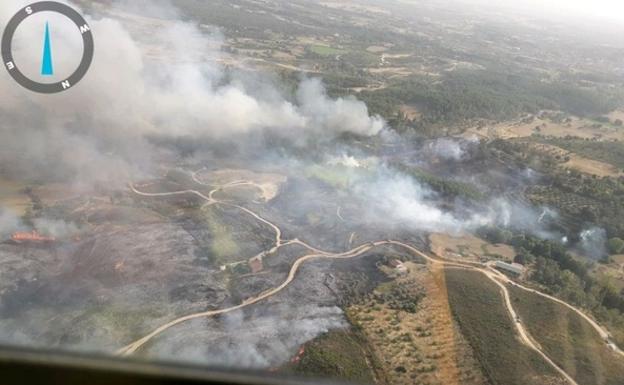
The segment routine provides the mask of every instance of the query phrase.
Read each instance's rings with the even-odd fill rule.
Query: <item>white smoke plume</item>
[[[70,236],[76,234],[79,230],[78,226],[73,223],[58,219],[52,219],[44,217],[32,218],[32,224],[34,229],[43,234],[59,238]],[[9,236],[14,232],[19,231],[30,231],[31,227],[25,224],[19,216],[13,211],[11,209],[0,206],[0,241]]]
[[[42,218],[33,218],[33,224],[35,228],[39,232],[43,234],[57,238],[67,237],[78,233],[79,229],[77,225],[73,223],[62,220]]]
[[[438,231],[445,230],[453,232],[460,231],[463,226],[463,222],[452,214],[444,211],[436,206],[434,201],[435,193],[429,189],[406,177],[398,175],[378,178],[356,185],[356,192],[370,203],[368,215],[369,220],[374,222],[387,221],[388,226],[408,226],[414,229],[429,231]]]
[[[272,307],[269,314],[258,312],[246,317],[242,311],[234,311],[223,316],[218,322],[213,321],[201,326],[197,323],[196,328],[208,330],[209,342],[198,346],[196,336],[188,339],[178,337],[167,344],[161,344],[162,348],[155,352],[163,358],[187,361],[197,361],[205,365],[230,367],[234,362],[237,368],[247,368],[264,369],[277,366],[288,361],[301,345],[330,330],[349,327],[341,309],[333,306],[328,307],[311,304],[292,307],[284,304]],[[218,330],[212,329],[216,326]]]
[[[404,174],[396,173],[381,167],[379,171],[371,178],[363,177],[353,182],[353,194],[363,198],[366,203],[361,206],[366,208],[366,220],[374,224],[382,224],[389,227],[409,228],[413,230],[456,233],[467,231],[474,231],[483,226],[493,226],[508,227],[525,231],[545,239],[554,239],[562,236],[546,230],[546,226],[539,222],[545,220],[544,211],[550,219],[557,217],[557,213],[550,208],[542,208],[541,212],[531,207],[500,197],[495,197],[489,200],[486,205],[469,205],[459,201],[454,211],[440,205],[441,201],[437,193],[427,186]]]
[[[593,259],[599,259],[608,255],[606,244],[607,242],[607,234],[604,229],[594,226],[581,231],[579,236],[580,240],[579,246],[585,255]]]
[[[477,137],[470,137],[472,138],[460,140],[456,138],[439,138],[428,143],[427,148],[432,154],[444,160],[460,161],[466,158],[468,149],[473,145],[478,144],[479,140]]]
[[[0,145],[0,160],[26,168],[31,172],[45,167],[49,172],[88,182],[95,180],[126,180],[131,172],[148,167],[156,156],[145,136],[209,138],[244,140],[244,136],[256,132],[268,131],[304,145],[308,137],[318,137],[329,140],[344,132],[376,136],[386,125],[381,118],[369,115],[365,104],[352,98],[330,99],[318,79],[301,80],[293,102],[269,82],[257,80],[262,86],[251,89],[244,78],[226,79],[218,62],[222,38],[219,33],[208,34],[192,23],[173,19],[155,19],[154,24],[142,24],[131,15],[94,19],[87,15],[95,40],[95,57],[89,72],[80,84],[66,92],[54,95],[39,95],[21,88],[4,71],[0,76],[0,112],[4,115],[0,127],[0,134],[4,139]],[[14,49],[25,62],[39,63],[39,50],[27,49],[26,42],[41,41],[40,31],[35,28],[14,42]],[[65,30],[74,27],[66,23],[57,23],[51,33],[56,45],[81,50],[74,42],[63,38]],[[29,0],[7,0],[0,3],[0,23],[4,23]],[[57,66],[62,67],[68,59],[59,56]],[[175,12],[164,7],[163,12]]]

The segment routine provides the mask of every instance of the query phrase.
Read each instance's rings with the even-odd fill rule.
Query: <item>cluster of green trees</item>
[[[411,77],[379,90],[363,92],[359,95],[373,111],[389,118],[396,118],[396,106],[405,103],[420,106],[423,110],[422,118],[413,124],[417,127],[438,123],[458,123],[479,119],[504,120],[528,113],[536,113],[542,109],[560,110],[579,116],[604,114],[617,108],[624,98],[620,93],[608,90],[584,88],[572,82],[558,81],[547,82],[541,81],[539,74],[516,72],[494,68],[486,70],[461,70],[449,72],[439,79],[434,79],[423,77]]]
[[[373,293],[373,299],[378,303],[386,303],[390,309],[401,310],[411,313],[415,313],[419,302],[425,297],[425,289],[414,280],[413,279],[406,282],[396,283],[392,283],[388,291]]]
[[[438,176],[428,173],[422,169],[414,166],[411,166],[401,162],[391,162],[391,166],[399,171],[409,175],[421,183],[425,184],[445,198],[451,199],[458,198],[462,198],[475,201],[481,201],[485,199],[485,195],[474,185],[467,183],[449,179],[442,178]]]
[[[624,290],[619,291],[610,283],[596,279],[590,273],[593,262],[585,262],[578,259],[569,254],[561,243],[549,240],[544,240],[528,234],[522,233],[514,234],[506,230],[491,228],[480,229],[479,234],[492,242],[502,240],[506,243],[513,246],[517,253],[515,261],[527,265],[532,265],[530,279],[546,287],[552,294],[580,307],[590,310],[597,318],[611,327],[618,342],[624,342]]]
[[[600,141],[568,136],[564,138],[550,137],[535,137],[534,139],[542,143],[551,144],[591,159],[602,161],[611,164],[620,169],[624,170],[624,143],[617,141]]]
[[[591,204],[576,208],[572,205],[563,205],[559,208],[572,217],[597,224],[605,229],[609,237],[624,237],[624,195],[624,183],[618,179],[605,177],[605,178],[590,177],[577,172],[572,171],[568,173],[561,172],[551,176],[551,189],[561,192],[561,195],[578,195]]]
[[[610,254],[621,254],[624,250],[624,240],[618,237],[614,237],[608,240],[608,247]]]
[[[574,169],[564,170],[558,166],[559,162],[552,156],[532,149],[529,143],[525,141],[496,140],[487,145],[491,148],[498,150],[497,155],[521,167],[531,167],[544,173],[538,185],[533,186],[526,192],[535,203],[546,204],[557,208],[565,222],[564,230],[572,241],[587,224],[592,223],[605,229],[609,238],[624,238],[624,178],[608,177],[601,177],[584,174]],[[587,145],[596,145],[596,152],[600,147],[604,153],[610,152],[611,146],[623,146],[618,142],[607,142],[600,144],[588,140]],[[553,144],[561,144],[553,139]],[[616,156],[612,154],[604,156]]]

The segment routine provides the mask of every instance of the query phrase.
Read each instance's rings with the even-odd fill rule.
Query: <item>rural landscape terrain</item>
[[[96,54],[90,71],[78,86],[60,95],[35,95],[19,88],[4,72],[0,78],[0,343],[158,362],[182,362],[207,367],[257,370],[272,376],[323,378],[355,384],[624,385],[624,39],[624,24],[553,15],[510,5],[486,6],[478,0],[355,0],[351,1],[271,0],[74,1],[69,3],[85,15],[95,36]],[[10,0],[0,3],[0,27],[27,1]]]

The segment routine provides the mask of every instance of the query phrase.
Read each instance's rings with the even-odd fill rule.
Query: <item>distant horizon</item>
[[[574,17],[583,17],[597,21],[607,21],[615,22],[619,25],[624,27],[624,1],[618,0],[504,0],[494,6],[504,6],[559,14],[566,13]],[[469,0],[472,1],[483,2],[491,4],[488,0]]]

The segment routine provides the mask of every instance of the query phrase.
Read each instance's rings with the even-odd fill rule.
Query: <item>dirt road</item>
[[[617,354],[624,357],[624,353],[611,339],[611,337],[607,330],[599,325],[596,321],[579,309],[560,299],[550,295],[522,285],[512,280],[488,264],[487,266],[490,271],[497,276],[498,279],[505,283],[511,284],[520,289],[531,292],[558,303],[575,312],[589,323],[596,331],[604,341],[608,341],[609,347]]]
[[[412,246],[402,242],[393,240],[387,240],[367,243],[341,253],[336,253],[320,250],[298,239],[287,241],[282,240],[280,228],[247,208],[234,204],[217,200],[212,197],[215,192],[224,188],[240,185],[253,185],[253,182],[239,181],[216,187],[207,196],[196,190],[188,190],[164,193],[146,193],[138,191],[133,185],[130,186],[133,192],[141,196],[156,197],[162,197],[185,194],[194,194],[206,200],[208,204],[221,204],[236,208],[250,215],[271,227],[277,236],[274,246],[269,250],[262,252],[257,256],[263,256],[273,253],[283,246],[291,244],[298,244],[312,251],[312,253],[301,257],[294,262],[285,281],[280,285],[257,296],[245,300],[238,305],[218,310],[194,313],[178,318],[160,326],[150,333],[118,350],[117,355],[128,355],[135,352],[159,334],[174,326],[189,320],[204,317],[209,317],[242,309],[268,298],[282,291],[294,280],[299,269],[306,261],[323,258],[330,259],[346,259],[360,256],[374,248],[386,245],[394,245],[405,249],[414,255],[423,258],[430,264],[439,264],[446,268],[458,268],[479,271],[492,281],[500,288],[507,311],[522,342],[535,351],[571,384],[578,385],[573,378],[551,360],[535,343],[528,332],[520,322],[515,322],[519,319],[511,303],[509,292],[505,284],[513,284],[521,288],[543,296],[559,303],[575,311],[591,324],[604,339],[609,340],[609,334],[593,320],[578,309],[566,302],[536,290],[530,289],[513,282],[503,274],[487,264],[471,263],[463,263],[436,258],[430,256]],[[613,344],[614,349],[618,354],[623,355],[622,351]],[[206,185],[196,179],[195,173],[192,178],[199,184]]]

